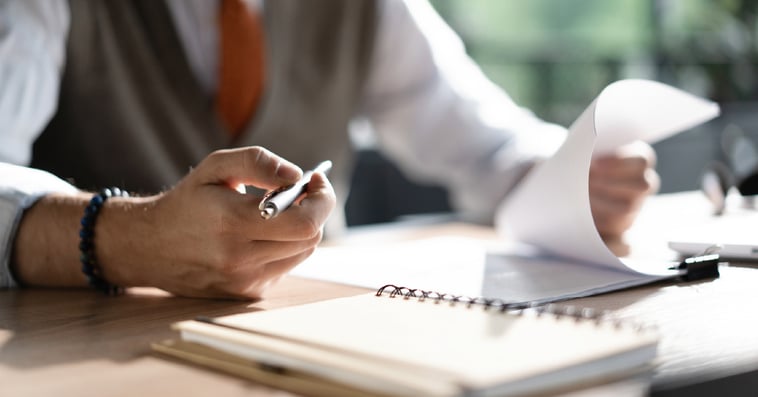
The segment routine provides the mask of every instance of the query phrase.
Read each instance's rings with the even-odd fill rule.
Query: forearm
[[[257,209],[260,197],[239,193],[234,187],[243,184],[269,190],[294,183],[303,174],[296,166],[258,146],[213,152],[171,190],[158,195],[140,198],[110,197],[97,211],[93,228],[94,256],[102,278],[111,284],[123,287],[138,286],[158,287],[178,295],[212,297],[260,297],[265,288],[311,254],[321,239],[321,229],[336,201],[332,187],[321,173],[314,174],[302,199],[274,219],[263,219]],[[23,213],[13,245],[12,268],[20,284],[34,286],[86,286],[87,278],[81,271],[79,251],[81,220],[93,194],[70,191],[46,195]]]
[[[77,286],[84,285],[86,280],[79,270],[78,239],[78,222],[88,199],[84,194],[66,195],[51,194],[41,199],[33,206],[25,211],[18,229],[12,252],[11,267],[19,283],[26,285],[53,286]]]

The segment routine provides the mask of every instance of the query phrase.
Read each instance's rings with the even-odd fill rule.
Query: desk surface
[[[248,311],[252,309],[269,309],[365,292],[365,289],[297,278],[288,277],[271,289],[263,301],[246,302],[175,298],[154,289],[132,289],[126,297],[105,297],[88,290],[65,290],[47,289],[0,291],[0,382],[4,394],[31,396],[66,395],[150,395],[167,394],[188,396],[213,394],[228,396],[256,394],[271,395],[288,395],[244,380],[166,359],[150,351],[149,343],[175,336],[169,328],[171,323],[199,315],[216,316]],[[758,321],[752,313],[753,302],[758,301],[758,267],[732,265],[721,268],[721,278],[690,283],[664,283],[573,301],[577,305],[609,310],[613,316],[657,326],[663,335],[653,382],[653,395],[687,395],[731,392],[738,394],[758,390]],[[629,236],[631,255],[641,258],[673,254],[666,249],[663,224],[673,217],[694,223],[707,214],[707,203],[701,202],[700,197],[690,194],[661,196],[651,200]],[[403,229],[374,227],[351,235],[339,243],[348,243],[354,239],[411,239],[436,235],[452,235],[493,239],[495,234],[487,228],[465,225],[428,225]],[[690,203],[685,208],[679,204],[683,201]]]

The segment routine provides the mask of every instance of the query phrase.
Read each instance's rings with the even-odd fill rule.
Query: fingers
[[[234,295],[245,298],[260,298],[265,290],[276,282],[293,268],[309,257],[314,252],[315,247],[311,248],[298,253],[276,261],[270,262],[257,271],[246,274],[241,274],[234,278],[229,284],[220,286],[227,291],[232,291]]]
[[[623,147],[613,154],[593,159],[590,169],[590,192],[619,199],[626,197],[645,196],[654,192],[659,188],[660,182],[658,175],[654,170],[656,160],[654,152],[650,146],[641,142],[631,144]]]
[[[639,175],[633,178],[625,179],[602,177],[591,174],[589,184],[590,196],[601,196],[607,200],[633,201],[639,197],[643,198],[654,193],[659,189],[660,183],[660,178],[656,171],[651,169],[641,170]]]
[[[658,175],[653,168],[655,163],[655,155],[649,145],[642,143],[635,143],[624,147],[612,154],[592,160],[590,169],[589,192],[593,217],[596,226],[601,235],[605,237],[618,237],[631,226],[645,198],[659,188],[660,182]]]
[[[261,147],[254,146],[235,149],[221,150],[212,153],[200,163],[194,173],[200,184],[225,184],[235,189],[240,184],[251,185],[265,189],[273,189],[296,182],[302,175],[302,170],[294,164]]]
[[[265,290],[276,282],[294,267],[309,257],[315,251],[315,244],[303,250],[281,251],[289,253],[279,259],[260,263],[249,260],[244,264],[228,269],[224,274],[218,275],[210,282],[202,288],[191,290],[186,289],[180,292],[181,295],[210,297],[251,299],[260,298]]]
[[[229,207],[233,214],[225,218],[225,226],[228,232],[239,233],[249,240],[290,241],[309,239],[321,233],[323,226],[336,205],[336,197],[332,186],[323,174],[315,173],[311,179],[302,199],[272,219],[263,219],[258,208],[258,198],[241,195],[218,195],[218,200],[226,200]]]
[[[618,148],[611,153],[602,155],[598,157],[593,158],[593,162],[598,160],[602,161],[615,158],[624,159],[637,159],[645,162],[648,167],[655,167],[657,159],[655,152],[650,145],[642,141],[635,141]]]
[[[317,231],[321,229],[336,205],[336,197],[333,188],[324,175],[319,173],[314,173],[308,185],[305,196],[297,203],[282,213],[277,217],[271,220],[279,225],[278,232],[283,232],[282,239],[289,235],[297,236],[301,235],[306,236],[312,235]]]
[[[600,235],[604,238],[619,237],[632,225],[640,206],[633,208],[627,205],[615,201],[601,200],[593,200],[591,207],[593,219],[596,227]]]
[[[314,174],[308,185],[304,198],[298,203],[275,218],[267,220],[258,219],[258,223],[266,228],[266,241],[256,240],[244,245],[238,245],[238,249],[228,259],[229,263],[223,266],[228,277],[222,282],[216,283],[212,289],[233,296],[247,298],[259,298],[266,288],[312,254],[322,237],[322,227],[337,202],[332,188],[327,179],[321,174]]]
[[[292,206],[273,219],[263,220],[258,209],[259,197],[236,194],[231,195],[226,191],[212,191],[213,205],[227,208],[230,213],[217,223],[228,232],[232,231],[243,234],[250,239],[261,239],[281,241],[292,241],[312,238],[317,235],[336,204],[335,194],[331,185],[323,174],[314,173],[303,196]],[[302,175],[302,171],[291,163],[261,147],[247,147],[247,148],[217,151],[208,156],[195,171],[195,182],[203,184],[224,184],[232,188],[240,184],[252,185],[269,190],[290,184],[298,180]]]
[[[252,185],[265,189],[273,189],[296,182],[302,177],[302,171],[291,163],[260,147],[215,151],[174,188],[157,196],[149,208],[150,216],[145,215],[145,225],[151,238],[146,240],[153,255],[143,262],[152,264],[149,274],[140,284],[155,286],[179,295],[215,297],[257,297],[271,283],[310,255],[321,240],[323,226],[336,204],[334,189],[323,174],[314,174],[303,193],[291,207],[272,219],[262,219],[258,206],[261,198],[254,195],[240,194],[231,189],[239,184]]]
[[[320,235],[308,241],[290,242],[247,242],[243,244],[227,244],[225,250],[212,261],[206,263],[202,266],[184,266],[181,271],[168,278],[163,279],[159,287],[178,295],[184,296],[226,298],[259,298],[265,289],[313,253],[320,240]]]
[[[261,271],[263,265],[276,262],[304,252],[312,251],[320,242],[323,234],[319,231],[316,235],[308,239],[291,241],[250,241],[243,244],[239,244],[228,253],[224,258],[227,263],[219,264],[218,267],[222,268],[225,273],[238,275],[249,274],[254,271]],[[267,276],[266,272],[261,272],[260,276]]]

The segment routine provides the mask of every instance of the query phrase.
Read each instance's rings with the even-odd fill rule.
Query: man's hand
[[[591,208],[595,224],[602,237],[606,240],[618,239],[632,224],[645,198],[658,190],[660,183],[658,174],[654,170],[656,159],[653,149],[644,142],[636,142],[620,148],[613,153],[599,157],[593,159],[590,167],[589,189]]]
[[[293,183],[302,175],[302,170],[263,148],[251,147],[240,149],[219,151],[211,154],[174,188],[144,206],[143,214],[138,216],[145,224],[144,236],[131,236],[137,240],[142,240],[141,254],[136,254],[143,262],[131,263],[142,268],[139,284],[152,285],[184,296],[225,296],[249,298],[259,297],[266,287],[310,255],[322,238],[322,227],[335,205],[335,197],[331,186],[323,175],[317,174],[311,179],[304,197],[289,209],[274,219],[263,220],[257,207],[261,197],[241,194],[234,189],[240,184],[251,185],[268,190]]]
[[[211,154],[172,189],[156,196],[109,199],[99,213],[95,227],[95,254],[104,279],[118,286],[154,286],[183,296],[253,298],[260,297],[265,288],[311,254],[322,238],[322,227],[337,202],[332,187],[322,174],[314,174],[304,195],[289,209],[269,220],[263,220],[257,207],[261,197],[239,193],[236,189],[241,183],[268,190],[293,183],[301,177],[302,170],[259,146],[218,151]],[[81,194],[76,196],[52,195],[42,199],[24,215],[15,244],[14,269],[19,280],[26,285],[81,286],[87,284],[78,264],[78,222],[91,195]]]

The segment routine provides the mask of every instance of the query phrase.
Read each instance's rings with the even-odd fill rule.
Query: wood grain
[[[216,316],[288,306],[365,292],[365,289],[291,277],[286,277],[271,289],[263,300],[255,302],[177,298],[155,289],[131,289],[126,296],[107,297],[90,290],[58,289],[0,290],[0,394],[32,396],[68,395],[77,396],[166,395],[198,396],[217,395],[232,396],[243,395],[288,396],[286,392],[270,389],[244,380],[165,358],[150,350],[150,343],[176,336],[169,328],[171,323],[201,315]],[[722,267],[721,278],[688,283],[664,283],[568,302],[572,304],[610,311],[610,316],[659,328],[662,337],[653,380],[653,395],[738,395],[758,390],[758,324],[753,307],[758,300],[758,270],[748,263]],[[674,254],[665,247],[665,232],[673,225],[685,225],[707,215],[708,205],[696,194],[659,196],[648,205],[626,241],[632,257],[650,260],[674,259]],[[425,225],[409,227],[396,225],[358,229],[346,236],[333,240],[329,244],[348,244],[364,241],[398,241],[444,235],[474,237],[496,243],[497,238],[492,228],[461,224]]]

